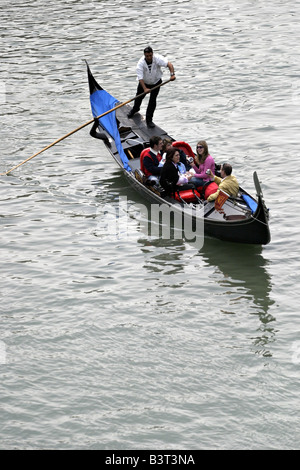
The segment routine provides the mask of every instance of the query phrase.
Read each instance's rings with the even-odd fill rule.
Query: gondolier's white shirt
[[[153,58],[151,66],[149,67],[146,61],[144,56],[139,60],[136,68],[137,78],[139,80],[144,80],[145,84],[153,85],[157,83],[162,77],[163,73],[160,67],[167,67],[168,62],[167,58],[158,54],[153,54]]]

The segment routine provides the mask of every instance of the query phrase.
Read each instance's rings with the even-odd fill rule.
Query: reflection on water
[[[244,288],[252,296],[257,307],[262,321],[266,323],[273,320],[268,318],[268,309],[273,302],[270,297],[271,287],[271,279],[267,269],[267,262],[262,255],[262,247],[251,245],[240,245],[232,243],[225,243],[210,239],[206,239],[203,247],[200,252],[206,262],[215,267],[225,276],[220,282],[225,286],[239,286]]]
[[[160,274],[160,283],[171,288],[179,288],[183,297],[187,292],[187,298],[192,299],[193,293],[197,296],[202,296],[197,287],[200,283],[204,299],[210,298],[210,305],[223,314],[237,314],[242,319],[243,315],[256,315],[259,319],[259,324],[249,331],[255,354],[267,357],[272,356],[269,345],[274,342],[276,332],[275,325],[276,318],[269,313],[270,306],[275,304],[271,297],[272,288],[271,277],[267,269],[267,262],[262,254],[262,247],[256,246],[243,246],[206,238],[203,248],[199,252],[192,254],[193,252],[184,240],[170,240],[139,238],[138,242],[141,246],[141,250],[145,255],[145,261],[144,268],[147,273]],[[215,297],[209,292],[212,287],[210,282],[212,278],[221,287],[222,297],[226,292],[224,306],[220,306],[220,294]],[[203,277],[206,267],[210,268],[210,275],[208,280]],[[203,265],[196,261],[199,257]],[[173,301],[169,300],[170,307]],[[185,306],[189,309],[189,303]],[[187,268],[187,263],[191,264]],[[197,273],[194,277],[192,273]]]
[[[218,285],[227,302],[220,305],[220,296],[216,297],[216,310],[224,314],[242,314],[247,313],[257,315],[260,321],[256,337],[252,338],[256,352],[265,356],[271,355],[267,348],[268,344],[273,341],[275,332],[274,325],[275,318],[269,313],[270,306],[274,303],[271,297],[272,286],[271,277],[268,271],[268,263],[262,254],[263,248],[259,246],[237,244],[206,238],[203,246],[199,251],[193,243],[188,242],[182,237],[168,239],[150,236],[145,224],[141,223],[139,214],[131,210],[131,228],[136,235],[136,241],[145,257],[143,268],[148,275],[160,275],[160,282],[172,288],[186,289],[182,294],[193,295],[200,283],[205,298],[211,295],[212,285]],[[120,196],[127,198],[129,208],[143,204],[149,208],[151,204],[146,201],[131,188],[120,172],[116,172],[102,187],[96,188],[101,194],[101,201],[116,207]],[[208,276],[203,276],[197,281],[197,272],[208,272]],[[187,277],[190,281],[186,284]]]
[[[141,251],[146,254],[151,253],[151,257],[147,261],[144,266],[145,270],[148,272],[158,272],[162,275],[174,275],[183,273],[186,261],[186,256],[185,258],[186,251],[185,244],[183,239],[174,239],[168,240],[160,238],[139,238],[138,242],[141,247]]]
[[[265,356],[272,355],[266,348],[267,344],[273,341],[275,330],[273,322],[277,320],[269,312],[269,308],[274,302],[271,298],[271,292],[272,288],[271,279],[267,269],[267,262],[262,254],[263,247],[252,245],[239,245],[231,243],[220,243],[218,240],[206,239],[203,247],[200,252],[204,260],[218,272],[223,276],[216,276],[216,281],[222,286],[226,288],[227,292],[231,290],[236,293],[240,292],[243,299],[246,300],[248,311],[249,309],[251,300],[254,306],[253,313],[259,316],[260,322],[258,330],[258,335],[253,341],[258,353],[262,351]],[[241,307],[243,307],[243,302],[240,303]]]
[[[191,215],[199,214],[200,209],[185,208],[184,215],[179,211],[175,211],[166,204],[152,204],[145,198],[139,195],[136,190],[131,187],[121,172],[117,172],[109,177],[102,186],[97,186],[97,181],[94,182],[99,200],[99,214],[108,212],[118,220],[115,224],[112,220],[109,222],[110,228],[114,225],[118,231],[124,233],[128,227],[129,219],[136,221],[136,231],[142,233],[147,239],[151,238],[155,244],[163,242],[162,246],[182,244],[185,239],[197,248],[200,249],[203,243],[203,222],[201,217],[197,218],[196,222],[192,221]],[[101,219],[105,223],[103,215]],[[122,230],[118,230],[119,225]]]

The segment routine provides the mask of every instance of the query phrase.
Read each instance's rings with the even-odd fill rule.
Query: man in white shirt
[[[171,75],[171,81],[175,80],[175,75],[174,68],[171,62],[169,62],[167,58],[158,54],[154,54],[152,48],[148,46],[144,50],[144,55],[138,62],[136,70],[139,83],[137,90],[137,96],[145,92],[149,92],[154,87],[162,82],[162,72],[161,67],[168,67]],[[146,118],[147,126],[153,128],[155,126],[152,120],[156,105],[156,101],[160,88],[160,86],[150,93],[149,103],[146,112]],[[141,104],[145,96],[144,95],[134,101],[134,105],[127,117],[132,118],[140,109]]]

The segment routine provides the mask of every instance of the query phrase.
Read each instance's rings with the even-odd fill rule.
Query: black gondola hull
[[[142,150],[149,146],[149,139],[154,135],[175,140],[159,127],[148,128],[142,116],[138,113],[131,120],[126,116],[132,107],[121,104],[115,113],[119,127],[118,139],[120,137],[122,156],[120,156],[120,147],[102,125],[101,121],[94,125],[91,132],[92,136],[100,139],[123,172],[132,187],[144,198],[153,204],[167,204],[171,208],[176,206],[176,211],[185,209],[185,204],[176,202],[172,199],[162,196],[136,178],[135,172],[140,166],[139,157]],[[195,220],[200,216],[204,226],[204,234],[220,240],[240,243],[264,245],[270,243],[269,214],[265,205],[259,181],[254,171],[254,182],[256,187],[257,199],[255,199],[240,188],[246,194],[256,201],[257,207],[254,213],[239,207],[235,207],[235,203],[225,201],[223,214],[218,213],[214,208],[214,203],[209,203],[199,215],[194,213],[190,217]],[[98,87],[102,90],[96,82],[88,69],[91,94]],[[124,165],[124,153],[128,160]]]

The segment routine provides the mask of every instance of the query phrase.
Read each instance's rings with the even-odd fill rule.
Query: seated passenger
[[[160,180],[161,186],[165,189],[168,194],[174,193],[174,191],[179,190],[194,189],[194,185],[188,182],[192,176],[188,172],[184,175],[180,173],[178,168],[178,164],[180,160],[180,154],[179,149],[175,147],[171,147],[166,153],[166,161],[162,169]]]
[[[144,173],[148,180],[149,181],[153,181],[154,184],[158,184],[159,179],[162,169],[162,168],[159,164],[162,157],[160,152],[161,152],[163,142],[161,138],[157,136],[152,136],[150,139],[150,147],[147,152],[145,151],[142,152],[141,163],[141,169]]]
[[[187,158],[187,157],[183,150],[179,149],[178,148],[180,155],[180,161],[178,165],[179,169],[179,171],[183,174],[190,170],[191,169],[191,165]],[[172,139],[168,138],[164,138],[166,139],[163,139],[162,155],[162,159],[160,163],[161,167],[165,163],[166,157],[166,153],[168,149],[172,148],[173,143]]]
[[[214,200],[218,197],[220,190],[225,191],[228,195],[233,196],[237,196],[239,188],[239,184],[235,176],[231,174],[232,172],[232,165],[226,163],[221,166],[221,178],[210,173],[210,177],[212,181],[216,182],[220,188],[216,192],[210,195],[207,200],[210,202]]]
[[[182,149],[179,149],[180,157],[180,162],[183,167],[187,170],[185,171],[189,171],[192,167],[191,163],[190,163],[189,159]],[[193,159],[194,158],[190,159],[193,160]]]
[[[211,170],[212,173],[215,174],[215,163],[213,157],[209,154],[208,147],[206,141],[198,141],[196,149],[195,164],[191,167],[194,169],[195,173],[191,181],[196,187],[204,186],[204,184],[210,181],[210,177],[206,173],[207,170]]]
[[[161,149],[162,157],[162,161],[166,162],[165,161],[166,157],[166,153],[171,147],[172,149],[172,140],[169,138],[164,138],[163,140],[162,151]]]

